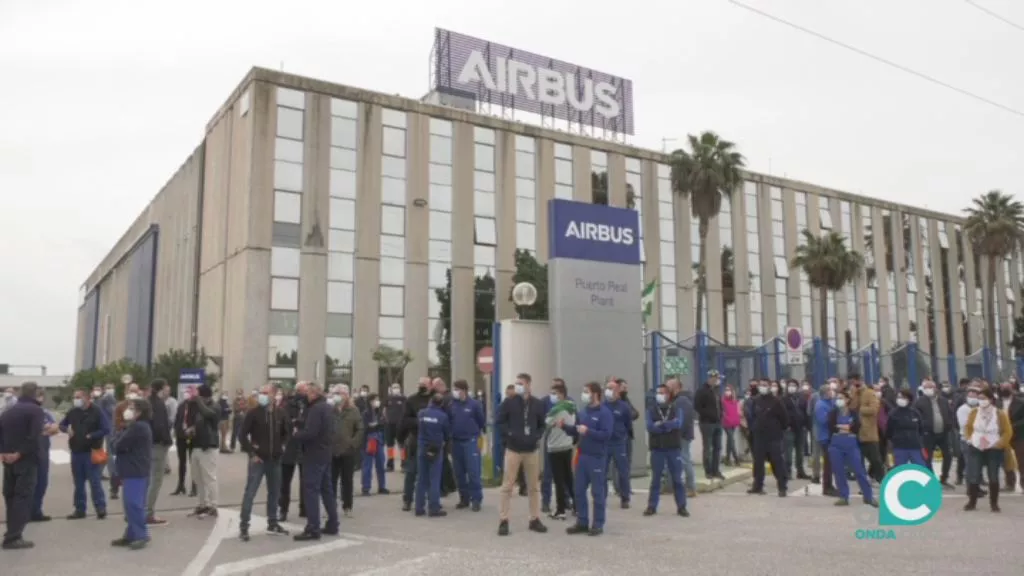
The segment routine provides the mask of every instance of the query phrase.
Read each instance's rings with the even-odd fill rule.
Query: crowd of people
[[[135,550],[147,547],[150,528],[168,523],[155,514],[172,445],[178,456],[176,496],[187,494],[198,501],[190,516],[199,519],[218,516],[217,455],[240,448],[247,458],[247,475],[240,511],[239,538],[249,542],[253,503],[266,482],[267,535],[286,536],[294,480],[299,484],[298,516],[306,521],[297,542],[339,533],[339,516],[352,514],[357,470],[361,495],[389,494],[386,472],[403,467],[402,510],[432,519],[447,516],[441,499],[456,493],[455,509],[480,512],[483,499],[481,439],[487,428],[485,398],[460,379],[449,389],[443,379],[423,377],[408,398],[396,384],[383,399],[364,386],[354,393],[344,384],[325,389],[313,382],[300,382],[291,390],[269,384],[248,394],[239,391],[232,402],[206,385],[186,389],[178,400],[165,380],[155,379],[145,388],[129,382],[119,402],[114,385],[75,392],[72,408],[60,419],[44,408],[42,390],[28,381],[0,413],[0,460],[4,465],[3,491],[8,515],[3,549],[32,548],[22,535],[27,523],[50,521],[43,508],[48,482],[50,439],[61,432],[67,435],[74,490],[72,520],[86,519],[89,500],[99,521],[107,518],[107,497],[122,500],[126,529],[111,545]],[[808,479],[840,505],[850,505],[850,480],[855,480],[864,503],[877,507],[874,491],[889,467],[912,463],[931,468],[936,452],[942,452],[940,480],[948,490],[967,482],[967,511],[987,494],[992,512],[999,512],[1000,470],[1005,474],[1004,492],[1024,483],[1017,464],[1024,461],[1024,394],[1014,379],[992,386],[979,379],[961,381],[956,389],[925,379],[915,392],[894,388],[886,378],[869,386],[856,374],[829,381],[816,391],[807,382],[754,380],[742,395],[715,371],[691,394],[676,377],[658,386],[639,411],[628,397],[628,384],[619,378],[587,383],[578,399],[570,397],[565,381],[554,378],[546,394],[536,391],[530,374],[519,374],[500,399],[493,424],[499,437],[501,480],[498,535],[509,536],[513,492],[529,498],[528,530],[547,533],[541,514],[558,521],[575,516],[566,533],[599,536],[605,527],[609,482],[624,510],[630,508],[632,451],[636,423],[643,414],[652,474],[644,516],[656,515],[663,487],[672,493],[677,515],[688,518],[687,498],[695,496],[695,472],[689,449],[697,427],[702,434],[704,475],[710,479],[722,477],[721,465],[753,459],[752,494],[765,494],[766,464],[770,463],[780,498],[786,496],[790,478]]]

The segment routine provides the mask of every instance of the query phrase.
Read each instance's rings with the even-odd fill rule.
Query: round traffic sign
[[[494,350],[491,346],[486,346],[480,350],[477,355],[477,367],[482,373],[489,374],[493,372],[494,360]]]
[[[787,346],[793,350],[798,350],[802,348],[803,342],[802,331],[798,328],[792,327],[787,330],[786,338]]]

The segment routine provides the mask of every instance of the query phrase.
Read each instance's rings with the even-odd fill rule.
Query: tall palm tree
[[[840,291],[860,277],[864,270],[865,261],[862,254],[846,247],[846,238],[836,231],[830,231],[818,237],[805,229],[802,233],[804,241],[797,249],[796,254],[789,265],[793,268],[799,268],[805,272],[810,286],[820,291],[820,313],[821,323],[819,336],[825,343],[829,342],[828,319],[828,293]]]
[[[995,298],[994,293],[997,275],[1004,258],[1012,254],[1019,248],[1024,247],[1024,205],[1013,197],[998,190],[993,190],[972,200],[972,204],[964,210],[967,216],[963,227],[972,248],[979,258],[987,258],[989,263],[987,277],[983,279],[985,283],[983,299],[985,303],[986,325],[986,346],[991,350],[997,350],[995,330],[996,323]]]
[[[736,303],[735,277],[735,259],[733,249],[727,246],[723,248],[720,257],[720,263],[722,274],[722,282],[724,330],[723,331],[726,336],[725,344],[729,344],[727,337],[729,333],[728,318],[728,307]],[[704,276],[701,271],[699,263],[694,263],[693,267],[696,277],[696,282],[698,289],[706,292],[706,285]],[[754,274],[750,273],[749,276],[752,281],[756,278]]]
[[[720,138],[715,132],[705,131],[700,136],[688,135],[690,152],[680,149],[673,152],[671,159],[671,181],[673,191],[690,200],[692,217],[698,219],[699,245],[698,278],[703,278],[707,260],[707,239],[710,221],[720,213],[723,200],[731,202],[732,194],[742,185],[742,169],[745,165],[745,157],[737,151],[734,143]],[[696,307],[696,330],[701,332],[704,306],[705,286],[698,284]]]

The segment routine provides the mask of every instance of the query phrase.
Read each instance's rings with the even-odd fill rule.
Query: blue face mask
[[[269,396],[265,394],[259,394],[258,397],[258,402],[260,406],[267,406],[269,403]]]
[[[552,403],[555,404],[559,402],[559,397],[555,394],[550,394],[549,398]]]

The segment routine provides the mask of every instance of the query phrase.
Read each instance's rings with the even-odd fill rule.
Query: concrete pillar
[[[403,337],[405,349],[411,353],[412,361],[406,366],[403,376],[403,383],[411,383],[429,371],[429,298],[429,232],[430,212],[429,199],[430,117],[408,112],[406,128],[407,148],[406,227],[405,244],[405,292]]]
[[[327,236],[329,228],[329,182],[331,106],[330,97],[307,93],[305,112],[304,165],[304,184],[301,233],[299,299],[299,351],[296,370],[297,380],[316,380],[322,383],[326,380],[325,350],[327,295]]]
[[[379,344],[380,271],[381,198],[382,128],[381,107],[373,105],[363,105],[361,109],[357,181],[359,188],[359,195],[356,201],[356,234],[355,273],[353,329],[352,374],[353,382],[377,382],[379,378],[379,366],[373,359],[372,351]]]
[[[508,132],[496,132],[496,172],[495,176],[496,186],[496,228],[497,236],[496,257],[496,285],[495,308],[497,320],[511,319],[515,317],[515,308],[509,296],[513,285],[513,277],[515,273],[516,228],[515,147],[515,134]]]
[[[475,229],[474,208],[474,125],[455,121],[453,144],[452,271],[451,309],[452,313],[451,363],[452,377],[472,380],[475,373],[475,289],[474,256]]]

